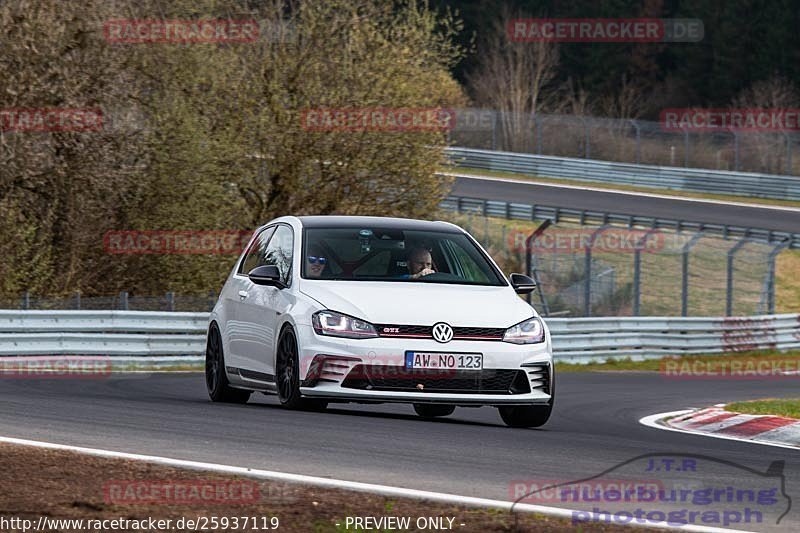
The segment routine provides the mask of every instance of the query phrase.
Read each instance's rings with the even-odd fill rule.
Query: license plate
[[[405,369],[442,369],[465,370],[478,370],[482,369],[483,363],[483,358],[482,354],[470,353],[452,353],[430,352],[421,352],[407,351],[405,354]]]

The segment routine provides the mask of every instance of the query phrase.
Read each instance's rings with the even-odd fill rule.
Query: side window
[[[445,248],[452,254],[452,259],[462,268],[464,277],[469,281],[484,283],[489,281],[486,274],[469,254],[458,244],[447,239]]]
[[[263,258],[257,266],[266,265],[273,265],[277,266],[281,274],[281,280],[289,286],[291,278],[291,270],[293,254],[293,232],[291,228],[284,225],[279,225],[275,231],[266,248]]]
[[[247,252],[244,259],[241,264],[237,273],[246,276],[252,269],[261,264],[265,264],[261,260],[265,255],[268,243],[271,236],[275,230],[275,226],[267,228],[261,232],[253,242]]]

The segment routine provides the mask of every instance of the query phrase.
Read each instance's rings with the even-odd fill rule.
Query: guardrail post
[[[128,292],[126,291],[121,291],[119,297],[120,295],[120,309],[123,310],[128,310]]]
[[[735,163],[734,167],[735,171],[740,171],[740,148],[739,135],[735,130],[731,130],[734,136],[734,161]]]
[[[769,253],[767,262],[768,266],[767,279],[767,314],[775,314],[775,264],[777,255],[790,244],[790,240],[787,239],[776,245]]]
[[[168,311],[175,311],[175,296],[174,292],[171,291],[166,293],[166,296]]]
[[[545,231],[548,229],[551,224],[551,220],[545,220],[542,224],[527,237],[525,241],[525,269],[526,267],[525,274],[533,277],[536,282],[540,297],[547,315],[547,307],[541,285],[539,287],[538,276],[532,267],[532,244],[535,239]],[[529,292],[526,296],[526,302],[531,305],[531,295]]]
[[[585,135],[584,144],[584,158],[589,160],[590,156],[590,129],[588,120],[585,119],[583,120],[584,124]]]
[[[76,291],[74,294],[75,298],[75,309],[80,311],[81,307],[81,295],[80,291]]]
[[[689,168],[689,147],[690,145],[689,132],[688,128],[684,128],[684,164],[685,168]]]
[[[587,245],[585,248],[584,267],[584,273],[585,277],[584,284],[584,311],[583,315],[587,317],[591,316],[591,262],[592,258],[591,245]]]
[[[694,234],[690,240],[686,243],[684,245],[682,249],[682,267],[681,290],[681,316],[688,316],[688,284],[689,262],[689,254],[692,248],[703,235],[702,231]]]
[[[633,316],[640,316],[641,288],[640,280],[641,276],[641,251],[646,244],[647,239],[655,232],[651,229],[636,243],[634,251],[633,293]]]
[[[736,244],[728,250],[726,265],[726,307],[725,316],[732,316],[734,272],[733,265],[734,257],[737,251],[748,241],[746,237],[738,240]]]
[[[534,113],[534,121],[536,129],[537,137],[537,155],[542,155],[542,135],[541,120],[538,114]]]
[[[792,175],[792,153],[791,138],[788,132],[784,132],[786,140],[787,167],[785,174]]]
[[[497,111],[493,109],[492,114],[492,134],[491,145],[493,151],[497,150]]]
[[[634,127],[636,131],[635,138],[635,142],[636,164],[640,164],[641,158],[641,129],[636,120],[632,119],[630,121]]]
[[[584,267],[585,280],[584,289],[584,316],[588,317],[591,316],[591,270],[592,248],[597,235],[603,232],[607,227],[607,225],[603,225],[594,231],[591,235],[585,248]]]
[[[216,303],[217,298],[214,290],[210,290],[209,293],[209,312],[213,311],[213,309]]]
[[[21,304],[21,308],[24,310],[28,310],[30,307],[30,295],[29,291],[26,290],[23,294]]]
[[[641,298],[640,289],[641,259],[641,250],[637,247],[634,252],[634,261],[633,284],[633,316],[640,316],[640,302]]]

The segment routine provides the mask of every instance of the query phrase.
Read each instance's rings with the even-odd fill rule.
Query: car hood
[[[453,326],[474,327],[501,327],[506,328],[536,315],[535,311],[508,286],[503,287],[404,282],[332,281],[304,280],[301,292],[314,299],[328,309],[341,312],[373,323],[386,324],[431,325],[437,322],[445,322]]]

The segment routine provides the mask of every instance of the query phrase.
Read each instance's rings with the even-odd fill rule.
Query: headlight
[[[325,310],[317,312],[312,315],[312,322],[315,332],[320,335],[350,338],[369,338],[378,336],[376,331],[373,325],[365,321],[341,313]]]
[[[503,337],[503,341],[518,344],[525,344],[540,343],[544,341],[544,326],[539,318],[534,317],[507,329]]]

